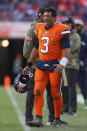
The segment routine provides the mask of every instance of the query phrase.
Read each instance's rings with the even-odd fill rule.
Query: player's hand
[[[22,73],[26,75],[26,74],[30,69],[29,65],[28,67],[27,65],[23,70],[23,72]]]
[[[53,70],[55,73],[62,73],[62,71],[64,68],[64,66],[60,64],[55,64],[53,65],[57,67]]]

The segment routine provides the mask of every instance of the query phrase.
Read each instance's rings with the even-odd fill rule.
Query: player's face
[[[68,25],[70,29],[71,31],[72,29],[72,24],[70,23],[66,23],[66,25]]]
[[[82,26],[78,24],[76,24],[75,28],[77,32],[80,32],[82,28]]]
[[[44,15],[44,21],[46,24],[46,26],[51,27],[54,25],[55,21],[56,18],[52,16],[51,12],[45,12]]]
[[[44,22],[44,15],[41,15],[39,18],[39,22],[42,23]]]

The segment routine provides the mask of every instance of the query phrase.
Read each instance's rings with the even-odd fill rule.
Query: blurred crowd
[[[55,8],[58,12],[59,16],[57,20],[59,20],[59,21],[63,19],[63,17],[70,16],[74,17],[75,18],[79,18],[83,20],[85,23],[87,20],[87,0],[77,0],[79,1],[75,0],[0,0],[0,21],[6,20],[9,21],[7,20],[14,21],[31,21],[36,18],[37,10],[41,7],[46,7],[51,6]]]

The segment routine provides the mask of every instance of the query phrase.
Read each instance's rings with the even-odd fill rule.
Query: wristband
[[[31,68],[32,64],[31,62],[27,62],[27,66]]]
[[[60,61],[59,65],[60,64],[63,65],[65,67],[67,65],[68,61],[69,60],[65,57],[63,57]]]

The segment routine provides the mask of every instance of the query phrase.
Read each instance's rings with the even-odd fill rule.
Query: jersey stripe
[[[68,34],[71,32],[68,30],[67,31],[63,31],[61,34],[61,35]]]

